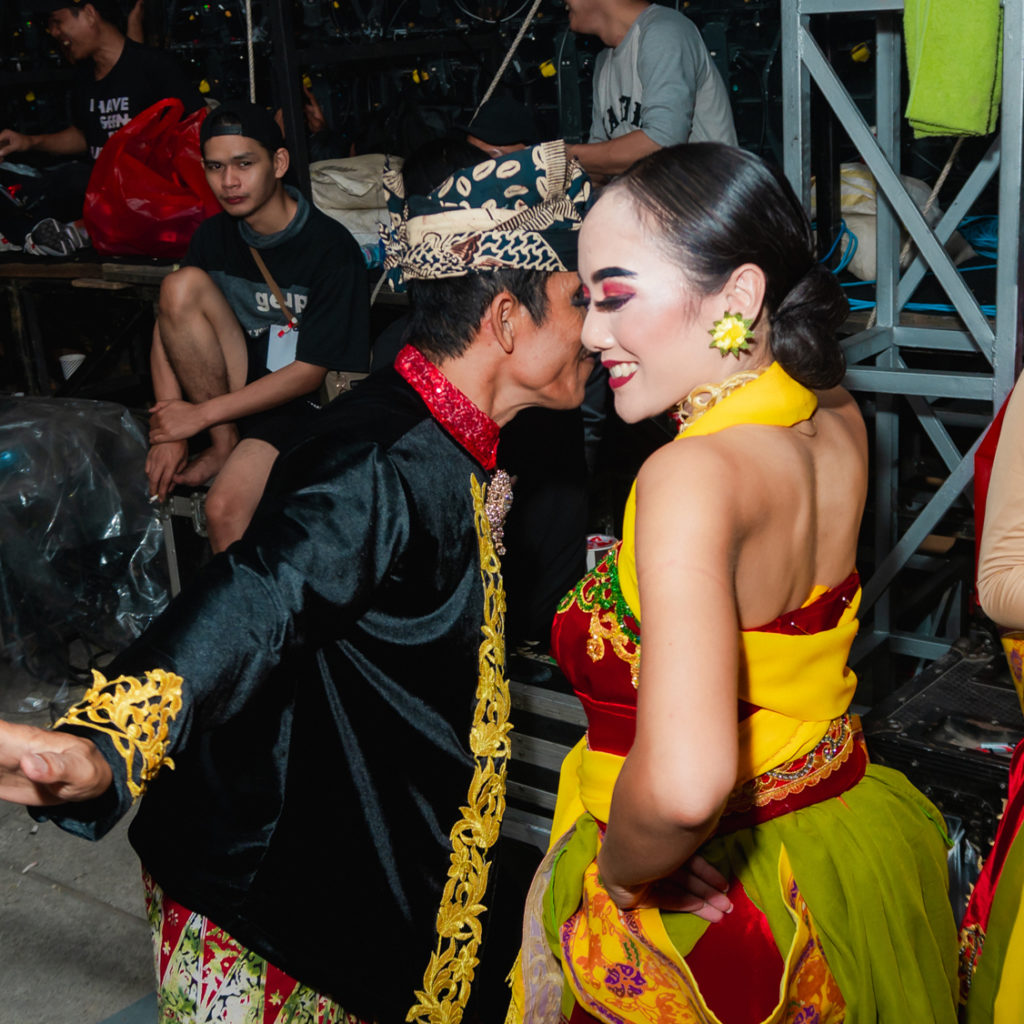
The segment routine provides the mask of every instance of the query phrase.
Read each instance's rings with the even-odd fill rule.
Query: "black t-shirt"
[[[101,79],[95,79],[92,60],[83,62],[75,67],[73,124],[85,134],[91,157],[95,159],[106,140],[131,119],[161,99],[176,97],[184,103],[186,114],[197,110],[202,104],[201,97],[173,56],[163,51],[144,46],[126,38],[123,52],[114,67]]]
[[[225,296],[249,341],[249,382],[298,360],[329,369],[364,372],[369,362],[369,316],[366,268],[361,250],[346,228],[309,204],[299,193],[289,190],[300,204],[292,223],[275,236],[257,236],[241,221],[223,212],[203,222],[194,235],[184,262],[207,272]],[[299,319],[298,331],[292,330],[255,262],[242,233],[248,231],[290,309]]]

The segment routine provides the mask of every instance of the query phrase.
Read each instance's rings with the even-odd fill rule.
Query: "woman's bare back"
[[[857,540],[865,501],[867,481],[867,450],[865,428],[857,406],[848,392],[838,388],[819,395],[819,406],[811,420],[789,427],[740,427],[716,435],[723,445],[733,446],[743,483],[739,511],[741,527],[735,551],[735,584],[740,622],[744,628],[757,627],[802,604],[816,585],[837,586],[855,567]]]

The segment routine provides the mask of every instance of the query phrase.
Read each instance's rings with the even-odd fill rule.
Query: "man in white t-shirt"
[[[593,113],[588,143],[568,146],[569,155],[577,157],[593,178],[610,177],[625,170],[636,160],[660,148],[689,141],[716,141],[735,145],[737,140],[727,90],[695,24],[677,11],[641,0],[567,0],[572,31],[597,35],[608,48],[599,53],[594,72]]]

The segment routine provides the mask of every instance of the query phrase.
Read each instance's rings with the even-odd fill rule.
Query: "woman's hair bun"
[[[845,374],[845,358],[836,333],[848,315],[849,307],[845,294],[834,274],[820,263],[814,263],[789,291],[775,311],[770,316],[772,354],[789,375],[809,388],[822,389],[837,386]]]

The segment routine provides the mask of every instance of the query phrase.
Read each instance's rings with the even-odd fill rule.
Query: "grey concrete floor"
[[[95,844],[69,835],[50,823],[35,824],[23,808],[0,801],[0,1024],[156,1024],[156,1009],[150,935],[145,913],[139,864],[126,839],[127,820]],[[45,726],[51,722],[48,705],[28,714],[20,709],[27,697],[52,698],[59,692],[53,684],[41,683],[0,659],[0,717],[18,723]],[[72,697],[84,692],[79,688],[71,691]]]

